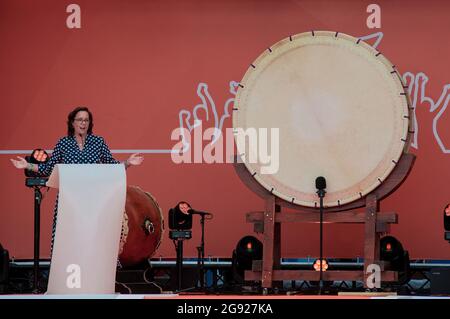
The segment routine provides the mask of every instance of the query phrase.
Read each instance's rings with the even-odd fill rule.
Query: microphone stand
[[[199,271],[200,288],[203,290],[205,289],[204,276],[204,250],[205,242],[204,244],[205,222],[205,215],[207,214],[200,214],[201,216],[200,222],[201,224],[201,242],[199,247],[197,247],[198,253],[198,260],[197,264]]]
[[[322,293],[323,283],[323,198],[325,194],[325,190],[322,189],[317,192],[319,196],[320,202],[320,255],[319,259],[320,263],[319,286],[319,295],[323,294]]]

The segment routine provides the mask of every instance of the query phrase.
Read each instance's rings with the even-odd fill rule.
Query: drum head
[[[279,128],[279,163],[277,172],[263,175],[261,168],[267,166],[267,159],[254,161],[251,157],[261,153],[261,143],[247,143],[246,147],[237,143],[238,151],[248,170],[261,185],[277,196],[295,204],[317,208],[318,202],[314,180],[319,176],[326,177],[327,191],[324,201],[326,207],[337,206],[355,201],[372,191],[382,183],[394,168],[400,157],[408,148],[412,113],[408,105],[408,96],[400,77],[394,66],[379,52],[369,45],[351,36],[334,32],[321,31],[304,33],[287,38],[270,47],[251,64],[240,85],[233,110],[233,125],[237,141],[250,130],[270,129],[267,134],[271,136],[271,128]],[[269,150],[276,150],[269,140]],[[263,134],[258,134],[258,139],[264,138]],[[271,160],[276,160],[276,156],[272,156]]]

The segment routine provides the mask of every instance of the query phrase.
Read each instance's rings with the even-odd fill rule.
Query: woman
[[[103,138],[92,134],[93,124],[93,116],[87,107],[78,107],[69,113],[67,123],[67,135],[59,140],[56,145],[49,160],[45,163],[41,164],[36,164],[28,163],[24,158],[17,156],[17,160],[11,159],[14,166],[19,169],[27,169],[41,174],[45,176],[50,175],[55,165],[59,163],[70,164],[93,164],[98,163],[117,164],[122,163],[113,158],[109,149]],[[137,153],[131,155],[126,161],[122,162],[127,169],[130,166],[140,165],[143,161],[143,157]],[[58,201],[57,196],[54,212],[51,249],[53,249],[54,238],[56,226]]]

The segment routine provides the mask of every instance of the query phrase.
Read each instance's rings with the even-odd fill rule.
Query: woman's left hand
[[[143,161],[144,159],[145,158],[138,153],[134,153],[136,154],[132,154],[127,160],[127,164],[130,165],[136,166],[141,164]]]

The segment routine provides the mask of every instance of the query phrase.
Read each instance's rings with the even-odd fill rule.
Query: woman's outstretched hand
[[[127,160],[127,164],[130,165],[136,166],[141,164],[143,161],[144,159],[145,158],[138,153],[134,153],[136,154],[132,154]]]
[[[19,156],[16,157],[19,159],[10,159],[14,166],[19,169],[23,169],[27,168],[28,162],[23,158]]]

